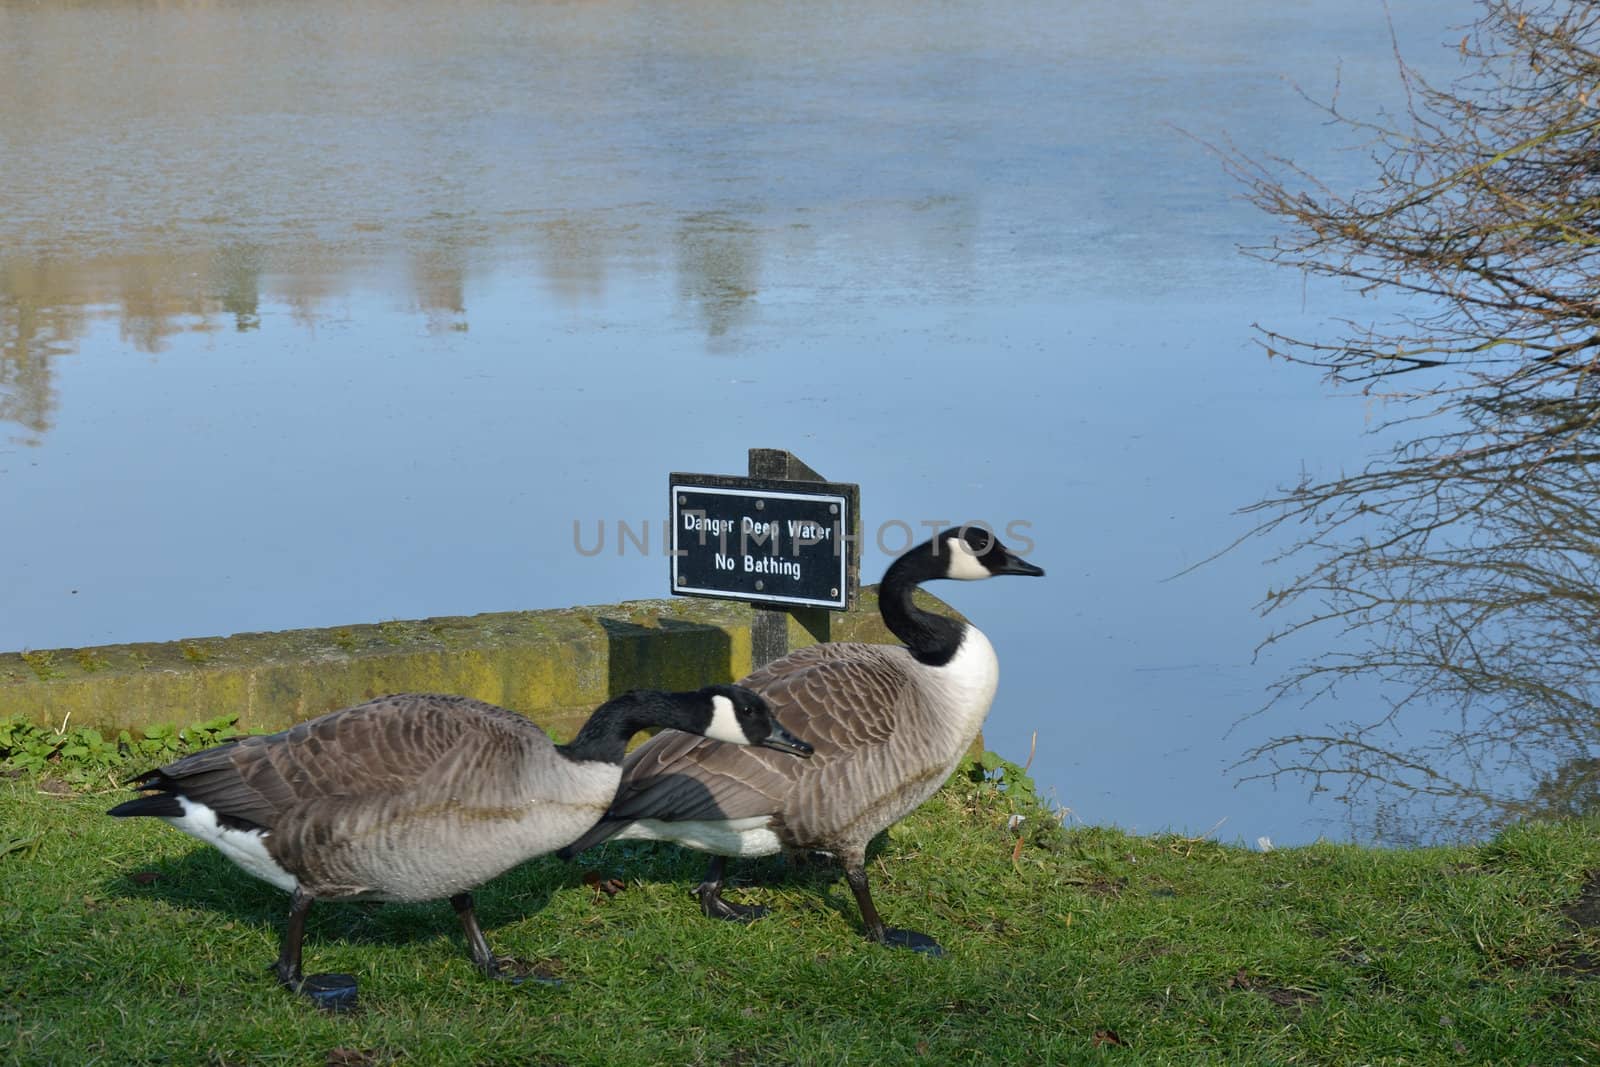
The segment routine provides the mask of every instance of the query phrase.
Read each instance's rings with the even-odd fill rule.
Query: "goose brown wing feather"
[[[520,732],[532,728],[525,718],[469,698],[409,694],[382,698],[326,715],[271,736],[246,738],[175,761],[146,776],[142,786],[185,794],[222,815],[271,829],[280,814],[298,805],[325,798],[395,792],[411,787],[433,767],[447,758],[462,758],[460,747],[469,734]]]
[[[727,745],[678,731],[664,731],[631,754],[624,766],[622,786],[605,818],[619,824],[644,818],[674,821],[737,819],[780,814],[799,788],[828,790],[851,778],[850,765],[889,743],[907,698],[908,678],[899,648],[843,643],[807,647],[765,666],[739,682],[763,695],[782,725],[813,745],[814,755],[808,760],[762,748]]]
[[[619,825],[642,818],[681,821],[748,818],[772,814],[780,808],[790,782],[783,773],[782,762],[796,759],[792,755],[710,741],[698,735],[668,729],[634,752],[625,763],[623,783],[605,818]],[[734,749],[751,758],[730,765],[717,757],[722,749]]]

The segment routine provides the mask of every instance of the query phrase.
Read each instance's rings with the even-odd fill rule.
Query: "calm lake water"
[[[1228,733],[1290,660],[1252,655],[1269,628],[1253,608],[1275,577],[1259,543],[1174,579],[1247,528],[1234,511],[1280,485],[1362,463],[1373,411],[1255,349],[1251,323],[1333,333],[1335,317],[1372,308],[1237,254],[1272,234],[1200,141],[1224,139],[1353,182],[1367,173],[1294,86],[1365,113],[1401,100],[1384,6],[1377,0],[1076,0],[1072,3],[403,3],[0,3],[0,649],[47,648],[665,596],[665,556],[576,552],[572,524],[660,522],[669,470],[742,472],[748,446],[788,447],[829,478],[860,483],[865,525],[965,519],[1026,523],[1047,578],[934,587],[989,632],[1004,664],[989,743],[1020,761],[1037,731],[1036,776],[1078,820],[1287,843],[1348,834],[1341,809],[1295,785],[1238,784],[1226,769],[1253,740],[1361,712],[1334,704],[1279,711]],[[1471,5],[1462,0],[1391,0],[1392,30],[1408,60],[1446,76]],[[899,536],[864,551],[863,580],[877,581]]]

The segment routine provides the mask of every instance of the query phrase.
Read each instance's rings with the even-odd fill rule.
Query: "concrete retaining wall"
[[[569,737],[594,708],[612,696],[636,687],[688,689],[741,677],[750,670],[750,609],[743,605],[711,600],[675,598],[556,610],[502,613],[150,643],[0,654],[0,718],[20,715],[38,724],[92,726],[105,732],[169,722],[183,725],[235,712],[241,729],[278,728],[388,692],[421,691],[469,695],[521,711],[560,737]],[[893,643],[877,612],[877,588],[863,589],[854,609],[832,617],[832,639]],[[812,636],[791,620],[790,647],[814,643]],[[918,593],[926,607],[954,615],[940,600]]]

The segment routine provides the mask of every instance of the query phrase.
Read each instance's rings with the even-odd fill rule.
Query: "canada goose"
[[[292,894],[292,906],[274,970],[281,984],[337,1011],[354,1004],[356,979],[349,975],[302,975],[301,944],[307,912],[318,898],[412,902],[449,898],[460,919],[472,960],[487,977],[516,979],[502,971],[476,920],[469,891],[516,865],[573,841],[599,818],[616,792],[627,741],[639,729],[663,725],[737,745],[755,744],[804,757],[812,748],[783,729],[761,697],[738,686],[715,685],[690,693],[634,690],[597,708],[570,743],[556,746],[542,730],[518,713],[466,697],[419,694],[392,695],[330,713],[270,736],[247,737],[188,756],[143,775],[134,785],[149,794],[111,808],[110,816],[155,816],[213,846],[245,871]]]
[[[755,671],[738,683],[761,693],[776,712],[815,744],[815,756],[808,762],[781,760],[676,732],[659,733],[627,758],[618,795],[597,826],[559,853],[565,859],[610,837],[667,840],[715,855],[696,892],[706,916],[749,922],[765,910],[729,903],[720,896],[727,857],[815,851],[832,853],[842,864],[871,940],[937,954],[941,950],[933,937],[884,926],[871,900],[864,867],[866,845],[874,836],[916,808],[945,782],[975,738],[989,710],[998,680],[998,663],[990,642],[976,627],[922,610],[913,603],[913,591],[923,581],[939,578],[974,580],[1005,574],[1042,576],[1043,570],[1017,557],[985,529],[950,529],[903,555],[888,568],[879,591],[881,617],[905,646],[829,642],[797,650]]]

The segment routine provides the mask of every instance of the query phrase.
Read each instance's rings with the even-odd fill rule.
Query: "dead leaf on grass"
[[[625,889],[625,882],[616,878],[603,878],[599,873],[591,871],[583,875],[583,883],[596,891],[596,901],[602,891],[608,898],[613,897]]]
[[[345,1047],[337,1047],[328,1051],[325,1062],[327,1067],[374,1067],[379,1061],[377,1053],[371,1050],[362,1050]]]

